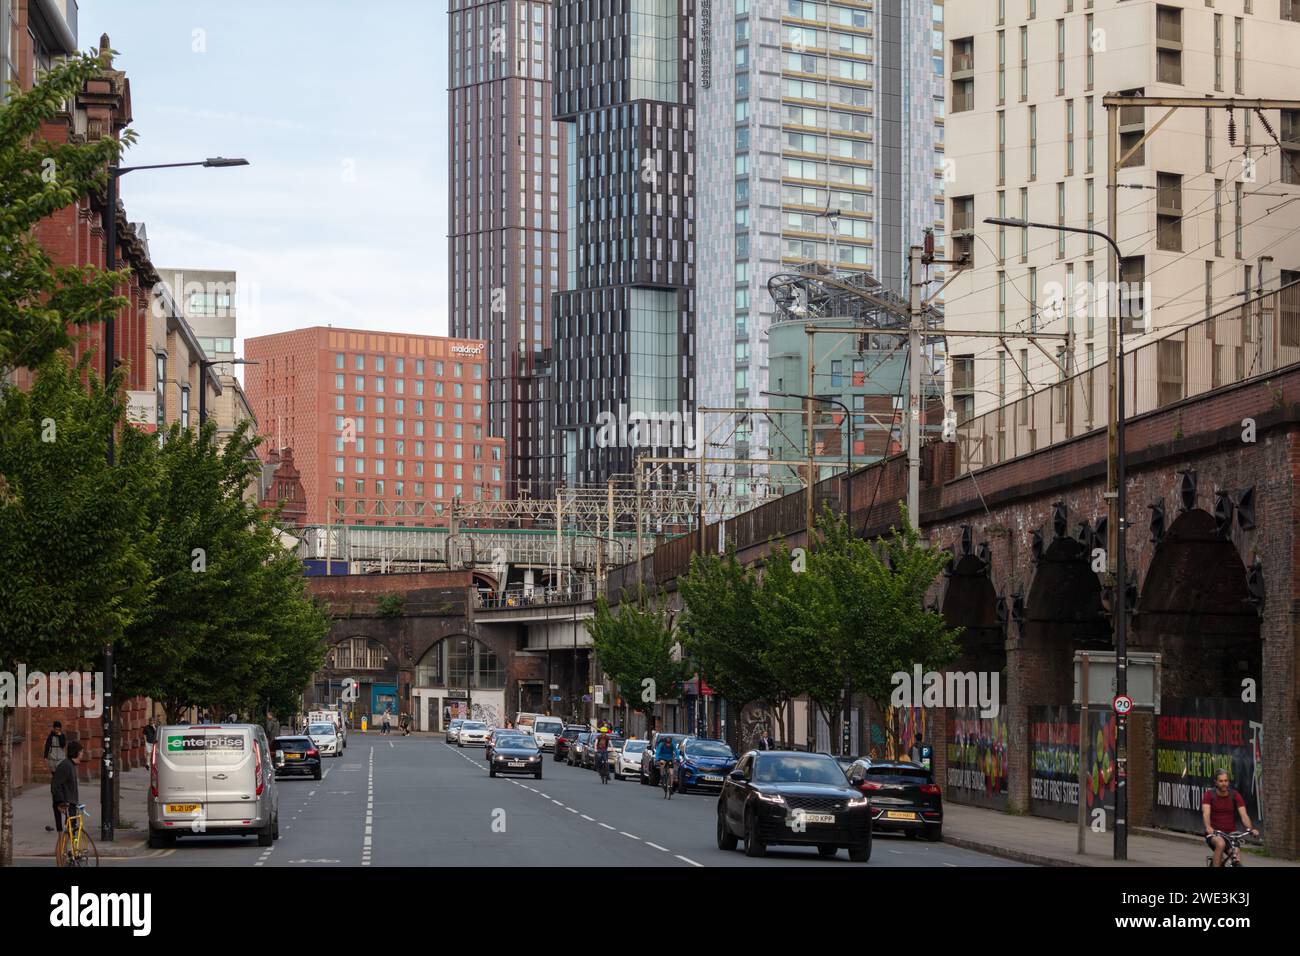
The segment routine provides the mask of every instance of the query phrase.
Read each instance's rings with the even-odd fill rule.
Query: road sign
[[[560,702],[563,698],[559,695],[552,695],[551,698],[552,702]]]
[[[1114,698],[1112,706],[1116,714],[1121,715],[1126,715],[1133,709],[1133,699],[1126,695],[1118,695]]]

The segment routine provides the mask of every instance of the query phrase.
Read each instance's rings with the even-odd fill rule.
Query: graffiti
[[[770,735],[774,733],[775,723],[772,713],[764,702],[747,704],[742,710],[740,721],[740,753],[756,748],[759,740],[766,732]]]
[[[474,702],[471,709],[472,713],[471,720],[481,721],[485,723],[489,729],[494,729],[499,726],[500,716],[497,707],[492,704],[483,704],[478,702]]]
[[[872,743],[879,748],[879,758],[890,760],[899,759],[907,754],[917,733],[923,734],[923,739],[928,739],[926,711],[920,707],[891,707],[886,708],[884,715],[885,727],[872,727]]]
[[[1030,707],[1031,791],[1030,811],[1034,814],[1069,821],[1077,820],[1079,793],[1079,708],[1064,705]],[[1085,739],[1085,807],[1091,816],[1097,810],[1104,811],[1107,831],[1112,830],[1114,822],[1114,799],[1117,783],[1115,748],[1116,721],[1112,711],[1090,708],[1089,724]]]
[[[956,801],[1003,809],[1006,804],[1008,761],[1008,728],[1005,713],[992,718],[981,718],[977,709],[951,709],[952,719],[947,750],[948,763],[946,784]]]

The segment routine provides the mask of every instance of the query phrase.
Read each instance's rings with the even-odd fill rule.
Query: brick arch
[[[1159,651],[1178,667],[1165,667],[1161,693],[1171,696],[1236,696],[1243,677],[1252,677],[1262,687],[1263,650],[1260,615],[1249,599],[1246,566],[1234,542],[1219,533],[1213,516],[1200,508],[1181,513],[1155,547],[1139,593],[1132,633],[1132,649]]]
[[[1056,537],[1047,544],[1034,570],[1018,631],[1021,644],[1035,655],[1038,663],[1037,679],[1026,682],[1027,704],[1055,704],[1071,700],[1073,692],[1073,653],[1078,650],[1108,650],[1112,647],[1110,622],[1103,609],[1101,580],[1093,570],[1087,546],[1073,537]]]
[[[963,629],[957,638],[962,653],[952,665],[953,669],[1002,671],[1006,666],[1005,628],[998,614],[997,597],[991,577],[989,564],[973,554],[966,554],[955,561],[947,573],[940,610],[948,626]]]
[[[331,650],[343,642],[359,638],[368,641],[373,640],[380,644],[395,664],[400,663],[400,655],[394,643],[386,634],[376,633],[371,629],[341,628],[336,623],[324,640]]]

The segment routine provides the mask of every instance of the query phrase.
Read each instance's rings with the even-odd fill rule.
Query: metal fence
[[[1171,405],[1187,398],[1267,374],[1300,361],[1300,285],[1299,281],[1153,339],[1124,354],[1125,414],[1130,417]],[[957,426],[958,475],[995,465],[1107,426],[1108,367],[1102,362],[1079,374],[973,418]]]

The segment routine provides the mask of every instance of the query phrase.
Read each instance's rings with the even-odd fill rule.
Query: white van
[[[160,727],[150,757],[150,789],[148,797],[149,846],[156,848],[171,846],[180,835],[257,835],[259,846],[270,847],[278,836],[278,797],[273,762],[264,730],[259,726],[247,724],[206,725],[171,725]]]
[[[556,736],[562,733],[565,725],[563,721],[558,718],[546,716],[536,716],[532,726],[532,732],[539,749],[545,751],[554,751]]]
[[[522,712],[516,715],[514,722],[514,729],[528,733],[533,733],[533,723],[542,716],[538,714],[529,712]]]

